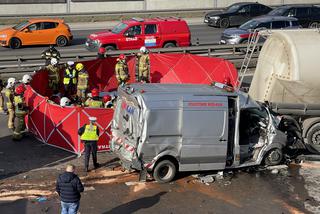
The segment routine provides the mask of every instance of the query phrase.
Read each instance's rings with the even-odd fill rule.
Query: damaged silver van
[[[184,84],[134,84],[118,88],[118,97],[112,123],[112,139],[110,143],[111,150],[118,155],[124,168],[149,172],[157,182],[170,182],[175,176],[176,172],[183,171],[221,170],[231,168],[247,167],[261,164],[274,165],[279,164],[283,158],[282,150],[285,146],[286,138],[285,134],[277,129],[277,120],[266,107],[260,105],[251,99],[248,95],[241,92],[229,92],[223,89],[206,85]]]

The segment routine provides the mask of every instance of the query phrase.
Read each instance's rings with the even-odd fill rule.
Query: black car
[[[224,10],[225,11],[219,12],[213,11],[206,14],[204,20],[204,22],[211,26],[226,28],[230,26],[238,26],[246,22],[252,18],[258,16],[266,14],[272,10],[270,7],[257,3],[253,3],[244,2],[240,3],[237,3],[233,4]]]
[[[294,17],[298,19],[299,23],[302,27],[308,27],[315,28],[319,27],[320,19],[320,7],[319,7],[312,5],[285,5],[277,8],[271,11],[268,15],[277,16],[283,16]]]

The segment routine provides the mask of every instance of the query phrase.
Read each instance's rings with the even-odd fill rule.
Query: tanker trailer
[[[295,30],[281,30],[273,31],[268,37],[262,48],[259,56],[257,65],[249,91],[249,95],[254,99],[261,102],[268,102],[273,111],[283,116],[284,126],[287,132],[288,140],[289,145],[294,148],[302,149],[306,148],[313,153],[320,153],[320,56],[320,34],[318,29],[299,29]]]

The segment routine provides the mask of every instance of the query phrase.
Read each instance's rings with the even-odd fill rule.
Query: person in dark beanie
[[[64,173],[60,174],[57,180],[56,186],[56,190],[60,197],[61,203],[61,214],[77,214],[79,208],[81,195],[80,193],[84,191],[84,188],[82,183],[79,177],[74,173],[75,171],[75,166],[70,164],[66,166],[66,170]]]

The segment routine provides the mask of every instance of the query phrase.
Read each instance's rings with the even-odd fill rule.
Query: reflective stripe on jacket
[[[86,125],[85,128],[85,130],[83,134],[82,134],[80,139],[84,141],[96,141],[100,138],[99,137],[97,134],[97,126],[93,125]]]
[[[77,88],[81,90],[84,90],[88,88],[88,80],[89,76],[88,73],[84,72],[79,72],[78,75],[78,83]]]
[[[86,99],[85,105],[89,107],[100,108],[104,107],[103,106],[103,102],[99,100],[95,100],[90,98],[87,100]]]
[[[71,74],[70,70],[67,68],[65,71],[65,76],[63,80],[63,84],[68,85],[70,83],[70,79],[72,79],[72,84],[76,84],[77,81],[76,76],[76,71],[74,68],[72,71],[72,78],[70,78],[70,74]]]
[[[124,80],[128,79],[128,72],[129,74],[128,69],[128,67],[126,62],[124,61],[119,60],[116,65],[115,67],[115,71],[117,79],[120,80]]]
[[[10,89],[6,88],[4,93],[6,98],[6,105],[8,109],[13,109],[14,105],[13,104],[14,98],[13,91]]]

